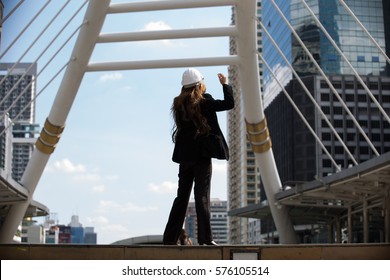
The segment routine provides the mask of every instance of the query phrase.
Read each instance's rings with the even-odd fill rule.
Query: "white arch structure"
[[[248,135],[257,159],[260,163],[260,171],[271,211],[280,239],[280,243],[296,243],[296,236],[286,206],[277,205],[274,196],[281,189],[281,183],[274,159],[271,142],[264,114],[259,77],[259,68],[257,46],[257,37],[256,0],[198,0],[190,1],[174,0],[143,2],[113,4],[108,0],[90,0],[84,20],[86,24],[81,28],[68,65],[50,112],[40,135],[36,143],[36,147],[27,167],[21,182],[25,186],[29,193],[28,199],[22,203],[13,205],[2,226],[0,233],[0,243],[10,243],[31,201],[34,192],[46,165],[58,142],[64,129],[65,123],[84,75],[87,71],[101,71],[164,68],[228,65],[238,65],[243,97],[243,102]],[[217,36],[238,36],[238,54],[224,57],[191,58],[179,59],[91,63],[90,58],[97,43],[148,40],[211,37]],[[171,30],[105,34],[100,34],[103,25],[107,14],[136,12],[207,7],[217,6],[236,6],[236,25],[228,27],[179,30]]]

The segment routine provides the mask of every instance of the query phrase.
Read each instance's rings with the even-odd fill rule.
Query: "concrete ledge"
[[[22,244],[0,244],[0,260],[96,260],[205,260],[232,260],[237,253],[242,258],[248,257],[263,260],[390,260],[390,244],[321,244],[309,245],[305,244],[299,245],[274,245],[252,246],[221,246],[215,247],[207,246],[124,246],[102,245],[44,245]]]

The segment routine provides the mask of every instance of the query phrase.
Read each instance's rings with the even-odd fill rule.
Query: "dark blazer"
[[[210,94],[206,93],[204,95],[204,100],[200,103],[202,115],[206,118],[211,129],[209,135],[201,137],[195,137],[197,129],[196,128],[192,121],[183,121],[181,130],[177,136],[173,153],[172,160],[177,163],[194,161],[203,158],[208,158],[229,159],[229,151],[228,146],[219,125],[216,112],[224,111],[232,109],[234,106],[233,91],[231,85],[224,84],[223,87],[224,100],[215,100]]]

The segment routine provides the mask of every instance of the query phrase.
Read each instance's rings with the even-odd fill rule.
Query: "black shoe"
[[[211,242],[204,243],[200,243],[199,245],[214,246],[219,246],[219,244],[218,244],[214,241],[209,241]]]

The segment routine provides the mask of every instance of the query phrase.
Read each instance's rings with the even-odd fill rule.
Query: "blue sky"
[[[104,72],[89,73],[85,75],[66,123],[66,127],[58,146],[49,161],[34,194],[34,199],[44,204],[58,216],[59,224],[69,224],[72,215],[78,215],[83,226],[93,226],[98,234],[98,244],[108,244],[121,239],[150,234],[162,234],[176,192],[178,165],[171,161],[173,145],[170,136],[172,125],[170,110],[172,100],[179,92],[183,68]],[[229,55],[229,44],[227,38],[171,40],[149,42],[105,44],[96,46],[91,61],[109,61],[219,56]],[[102,32],[118,32],[163,29],[175,29],[226,26],[230,25],[232,7],[222,7],[115,15],[109,15],[106,19]],[[65,1],[57,0],[51,2],[37,20],[2,59],[2,62],[15,62]],[[1,54],[24,26],[47,1],[37,0],[24,3],[3,25]],[[23,62],[34,62],[46,45],[80,5],[81,1],[72,0],[55,23],[23,58]],[[42,126],[50,111],[62,77],[63,72],[37,99],[36,122]],[[226,161],[214,161],[211,197],[227,199]],[[37,79],[38,93],[69,58],[74,42],[74,38],[53,62]],[[223,96],[217,77],[218,72],[227,73],[227,66],[221,67],[200,67],[208,90],[216,99]],[[38,72],[70,33],[81,24],[85,9],[80,14],[42,57],[38,62]],[[226,113],[219,113],[220,127],[226,132]],[[5,0],[5,16],[18,1]],[[129,1],[111,1],[116,2],[133,2]]]

